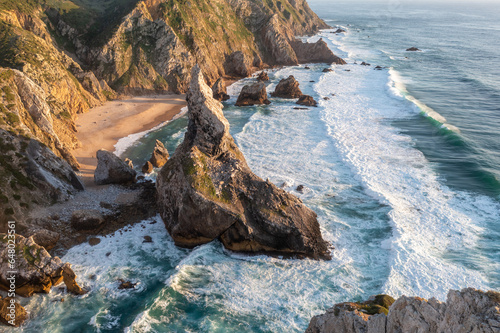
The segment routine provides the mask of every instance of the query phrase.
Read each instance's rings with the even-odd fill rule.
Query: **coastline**
[[[82,145],[73,151],[80,166],[79,176],[86,187],[95,187],[93,176],[97,164],[96,153],[99,149],[105,149],[114,152],[116,143],[121,139],[133,134],[149,130],[165,122],[172,120],[186,105],[185,94],[176,95],[172,94],[159,95],[137,96],[108,102],[101,106],[92,109],[88,112],[80,115],[76,121],[77,137]]]

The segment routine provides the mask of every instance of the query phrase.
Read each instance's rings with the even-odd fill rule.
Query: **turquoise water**
[[[272,71],[268,91],[272,91],[280,78],[293,75],[299,80],[302,91],[319,101],[319,107],[296,111],[292,102],[274,98],[269,106],[239,108],[232,106],[240,89],[250,78],[232,85],[224,113],[231,125],[231,132],[254,172],[297,195],[317,213],[324,237],[335,245],[332,261],[284,260],[262,256],[251,257],[228,252],[217,241],[189,250],[176,248],[158,217],[103,238],[97,246],[80,245],[70,250],[63,259],[72,263],[79,279],[91,292],[80,299],[65,295],[56,288],[50,295],[38,295],[26,301],[34,319],[23,331],[32,332],[303,332],[311,318],[338,302],[363,299],[375,293],[405,294],[445,300],[447,289],[469,287],[500,289],[499,129],[500,79],[498,43],[500,30],[498,6],[411,5],[404,3],[365,4],[311,1],[311,7],[333,26],[339,25],[347,29],[347,33],[338,35],[325,31],[309,40],[322,37],[334,51],[349,62],[347,66],[332,66],[333,72],[323,73],[324,65],[298,66]],[[143,136],[122,153],[122,157],[130,157],[138,168],[148,159],[156,138],[164,141],[171,154],[183,138],[187,121],[185,116]],[[118,290],[118,278],[139,282],[135,290]],[[412,53],[404,51],[414,45],[423,51]],[[152,236],[153,243],[142,243],[144,235]],[[370,67],[355,65],[355,61],[373,63]],[[303,194],[294,190],[299,184],[307,188]],[[387,67],[379,71],[373,70],[373,64]]]

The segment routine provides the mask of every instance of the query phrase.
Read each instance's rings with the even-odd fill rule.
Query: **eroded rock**
[[[214,84],[212,87],[213,95],[214,98],[220,101],[224,101],[229,99],[231,97],[227,94],[227,90],[224,82],[222,78],[219,78]]]
[[[267,73],[268,72],[262,71],[258,74],[257,79],[258,81],[262,81],[264,82],[269,81],[269,77]]]
[[[96,156],[98,161],[94,176],[94,180],[96,184],[100,185],[109,184],[122,184],[131,183],[135,181],[136,171],[131,168],[127,164],[114,154],[108,151],[102,149],[96,152]]]
[[[157,176],[157,190],[159,211],[168,231],[178,246],[192,247],[218,239],[230,250],[254,253],[264,252],[274,254],[304,256],[316,258],[330,258],[328,244],[322,237],[315,213],[304,205],[298,198],[278,188],[273,184],[258,177],[250,171],[244,157],[229,133],[229,124],[222,112],[222,104],[213,98],[211,89],[207,86],[199,68],[195,67],[192,74],[193,78],[187,95],[189,124],[184,140]]]
[[[274,91],[271,95],[272,97],[289,98],[289,99],[298,98],[303,95],[299,87],[299,83],[291,74],[288,78],[280,80]]]
[[[154,168],[155,167],[162,167],[167,161],[169,157],[169,155],[168,151],[164,146],[162,142],[158,140],[156,140],[156,142],[155,147],[152,153],[152,155],[149,161],[150,161]]]
[[[262,82],[258,82],[253,84],[245,85],[241,91],[235,104],[237,106],[248,106],[266,104],[271,104],[267,97],[266,85]]]
[[[48,251],[55,247],[60,237],[60,234],[56,232],[44,229],[37,232],[33,235],[33,239],[38,245],[42,246]]]
[[[26,311],[23,306],[22,306],[12,298],[4,298],[0,297],[0,321],[4,324],[9,326],[18,327],[27,319],[28,315]]]
[[[301,97],[300,95],[298,102],[297,100],[296,104],[307,106],[312,106],[316,107],[317,106],[317,102],[314,100],[312,96],[306,95],[302,95]]]
[[[309,43],[298,40],[293,41],[290,43],[297,57],[299,63],[324,63],[342,65],[346,64],[345,60],[339,57],[334,54],[323,40],[321,37],[317,42],[313,43]]]

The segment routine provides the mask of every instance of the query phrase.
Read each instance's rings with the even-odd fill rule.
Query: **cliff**
[[[487,333],[500,332],[500,293],[492,291],[485,292],[471,288],[460,291],[450,290],[446,302],[441,302],[434,299],[427,300],[417,297],[409,297],[403,296],[395,301],[390,297],[385,295],[379,295],[364,303],[341,303],[336,305],[324,314],[313,317],[305,333],[392,333],[409,332],[478,333]]]

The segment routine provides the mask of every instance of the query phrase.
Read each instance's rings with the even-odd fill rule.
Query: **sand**
[[[74,150],[73,153],[81,167],[79,174],[86,187],[94,187],[93,176],[97,164],[96,153],[100,148],[110,151],[115,151],[114,145],[122,138],[132,134],[148,130],[166,121],[170,120],[181,111],[182,107],[186,106],[185,95],[176,95],[171,94],[167,95],[144,96],[128,98],[107,102],[102,106],[94,108],[83,114],[79,115],[76,121],[77,131],[76,135],[81,144],[80,148]]]

